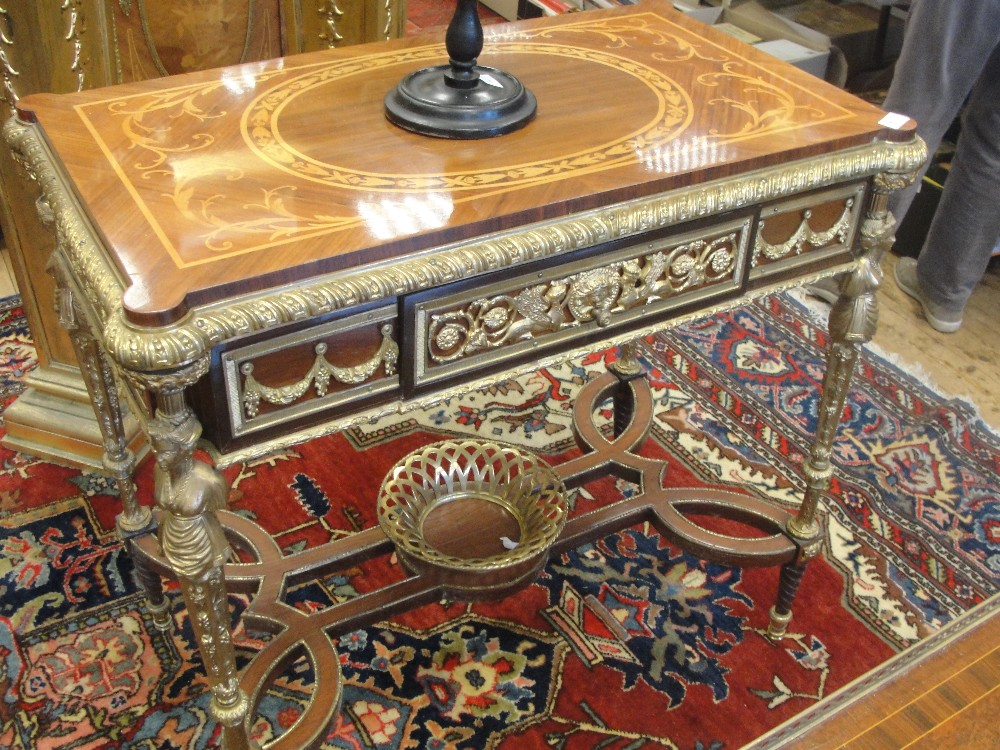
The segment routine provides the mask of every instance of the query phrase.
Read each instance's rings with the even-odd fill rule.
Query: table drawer
[[[404,298],[405,360],[413,369],[404,373],[404,393],[408,396],[471,373],[481,375],[512,363],[576,347],[607,336],[640,318],[652,322],[669,317],[674,311],[715,298],[736,295],[741,289],[753,231],[754,215],[747,212],[686,231],[664,231],[575,253],[527,273],[498,273]]]
[[[835,256],[842,255],[847,258],[853,245],[861,219],[866,182],[843,185],[768,205],[762,208],[754,243],[750,274],[751,281],[785,275],[805,265],[833,262]]]
[[[224,423],[216,425],[220,433],[212,438],[224,451],[251,435],[258,438],[271,432],[283,432],[322,420],[367,403],[396,396],[399,384],[398,357],[397,306],[393,304],[335,319],[305,326],[298,330],[235,345],[215,354],[212,379],[220,383],[226,404]]]

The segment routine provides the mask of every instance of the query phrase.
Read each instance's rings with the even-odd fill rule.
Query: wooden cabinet
[[[38,91],[66,92],[295,54],[301,52],[398,37],[405,33],[406,0],[32,0],[0,0],[0,105],[5,119],[19,98]],[[103,445],[68,335],[60,328],[53,304],[53,285],[45,267],[55,241],[49,228],[42,225],[34,208],[38,194],[5,148],[0,156],[0,222],[39,357],[39,367],[28,380],[28,389],[4,413],[7,446],[72,465],[101,466]],[[130,431],[140,443],[139,430],[132,424]]]

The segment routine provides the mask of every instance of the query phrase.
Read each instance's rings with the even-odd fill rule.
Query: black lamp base
[[[386,118],[397,126],[420,134],[453,139],[480,139],[502,135],[521,128],[535,116],[537,105],[535,97],[512,75],[499,69],[477,65],[477,58],[483,48],[483,33],[478,14],[478,0],[457,0],[455,12],[446,33],[446,47],[450,64],[422,69],[405,76],[395,89],[387,94],[384,101]]]
[[[496,68],[477,66],[472,68],[475,84],[467,88],[457,87],[447,79],[452,70],[451,66],[445,65],[418,70],[407,76],[385,98],[385,112],[388,120],[400,127],[420,134],[453,139],[477,139],[499,136],[521,128],[535,116],[537,108],[535,97],[512,75]]]

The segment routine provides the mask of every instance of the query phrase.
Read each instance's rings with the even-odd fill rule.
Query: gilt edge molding
[[[4,138],[38,184],[54,215],[57,249],[71,265],[81,289],[102,325],[101,337],[108,353],[121,367],[140,372],[170,371],[205,356],[214,345],[232,338],[362,304],[369,303],[584,248],[602,242],[619,239],[853,179],[880,174],[908,175],[920,167],[926,159],[926,146],[919,136],[904,142],[878,141],[834,154],[810,158],[639,199],[466,242],[432,248],[401,259],[349,269],[303,283],[193,309],[180,322],[161,328],[137,328],[124,318],[120,303],[125,287],[117,271],[107,262],[63,175],[58,172],[37,127],[13,117],[4,125]]]

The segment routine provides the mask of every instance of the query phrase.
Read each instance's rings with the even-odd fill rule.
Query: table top
[[[883,111],[683,15],[660,0],[648,0],[638,5],[489,27],[479,63],[514,73],[538,100],[538,116],[522,130],[493,139],[458,141],[415,135],[387,122],[382,100],[407,72],[445,62],[443,32],[65,95],[34,95],[20,102],[21,119],[38,124],[53,155],[72,181],[78,202],[120,274],[125,317],[139,326],[171,325],[192,308],[322,275],[386,262],[461,241],[879,140],[911,140],[912,123],[895,130],[881,126]]]

